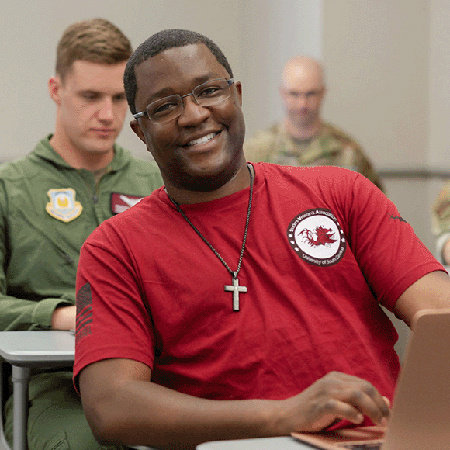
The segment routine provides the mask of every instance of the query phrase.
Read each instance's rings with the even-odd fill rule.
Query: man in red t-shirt
[[[381,423],[387,418],[400,363],[393,349],[397,337],[394,328],[380,308],[381,303],[408,323],[420,309],[450,307],[450,279],[384,194],[360,174],[339,168],[295,168],[264,164],[247,165],[242,149],[245,125],[241,107],[241,84],[235,80],[224,54],[207,37],[185,30],[165,30],[147,39],[130,58],[124,77],[128,102],[134,117],[132,128],[145,144],[159,166],[166,185],[129,210],[105,222],[91,235],[82,249],[77,280],[77,330],[74,375],[89,422],[98,440],[170,448],[191,448],[203,441],[287,435],[294,431],[314,431],[345,424],[366,422]]]

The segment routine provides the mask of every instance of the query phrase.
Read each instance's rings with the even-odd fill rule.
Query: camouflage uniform
[[[248,161],[259,162],[268,162],[285,165],[298,166],[310,166],[327,165],[343,167],[359,172],[369,179],[383,191],[383,187],[380,178],[374,170],[371,163],[359,145],[349,136],[342,131],[330,124],[322,123],[320,130],[312,139],[304,140],[297,140],[288,135],[283,124],[276,124],[265,130],[260,131],[251,139],[244,143],[244,152]]]
[[[445,244],[450,238],[450,180],[443,187],[434,203],[432,212],[433,230],[437,238],[437,257],[443,262],[445,262],[443,258],[443,248]]]

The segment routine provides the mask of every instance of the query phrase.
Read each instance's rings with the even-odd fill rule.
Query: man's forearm
[[[263,400],[221,401],[207,400],[179,393],[156,384],[143,381],[128,381],[115,391],[114,399],[104,399],[96,405],[96,411],[85,410],[88,418],[102,416],[102,424],[89,420],[95,436],[102,442],[119,442],[131,445],[148,445],[160,448],[193,448],[204,441],[273,436],[283,434],[272,428],[271,412],[275,402]]]
[[[21,330],[46,329],[51,328],[51,320],[54,310],[59,306],[67,306],[71,304],[68,300],[57,298],[49,298],[35,301],[31,300],[22,299],[10,296],[0,294],[0,331]]]
[[[51,328],[55,330],[74,330],[76,322],[76,306],[73,305],[69,306],[65,306],[57,307],[53,312],[51,319]]]
[[[318,431],[338,419],[346,419],[354,423],[361,423],[367,415],[375,423],[380,423],[389,413],[388,405],[375,388],[365,380],[345,374],[333,372],[328,374],[300,393],[285,400],[207,400],[180,393],[151,382],[151,370],[142,363],[124,359],[107,359],[87,366],[81,373],[79,379],[84,410],[94,434],[100,442],[118,442],[130,445],[144,445],[162,448],[192,448],[205,441],[290,435],[294,431]]]

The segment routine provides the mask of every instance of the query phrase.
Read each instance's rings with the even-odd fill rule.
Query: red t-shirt
[[[282,399],[297,394],[330,371],[340,371],[367,379],[391,400],[400,363],[393,348],[398,334],[378,304],[391,309],[404,290],[425,274],[442,268],[380,190],[358,173],[334,167],[295,168],[259,163],[255,166],[255,187],[246,248],[238,279],[248,292],[240,294],[240,311],[232,310],[232,294],[223,288],[231,283],[231,276],[219,260],[176,210],[162,188],[129,210],[103,223],[89,238],[82,248],[77,279],[78,315],[74,377],[89,364],[106,358],[126,358],[139,361],[151,367],[154,382],[191,395],[212,399]],[[233,270],[237,267],[244,231],[249,193],[249,188],[224,198],[201,204],[182,205],[182,209]]]

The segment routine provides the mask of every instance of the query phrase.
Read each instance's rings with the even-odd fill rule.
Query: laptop
[[[291,433],[295,439],[319,449],[412,450],[450,450],[450,309],[443,310],[423,310],[416,314],[413,319],[405,357],[400,373],[394,397],[392,410],[387,429],[378,426],[368,427],[358,427],[322,433]]]

